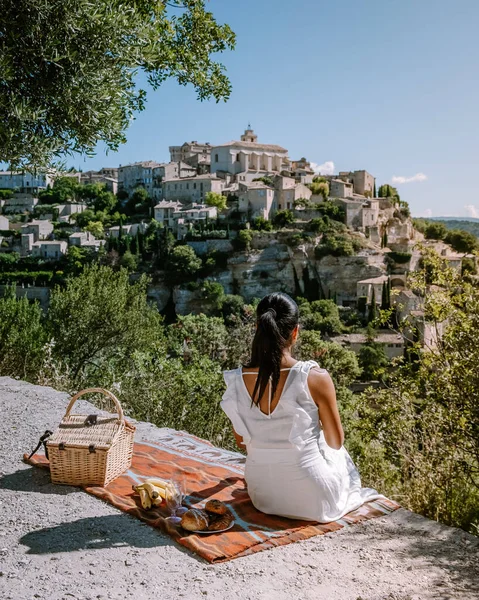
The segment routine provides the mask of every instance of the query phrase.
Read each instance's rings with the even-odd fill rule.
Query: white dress
[[[323,522],[331,522],[360,507],[364,502],[383,497],[371,488],[362,488],[359,473],[345,448],[333,449],[327,445],[321,427],[317,406],[311,396],[307,382],[308,375],[311,368],[318,365],[315,361],[300,362],[291,367],[278,403],[273,412],[266,414],[254,403],[252,407],[251,397],[244,382],[242,368],[223,372],[227,389],[220,404],[222,408],[231,421],[235,432],[242,437],[247,450],[245,477],[251,501],[256,508],[265,513],[293,518]]]

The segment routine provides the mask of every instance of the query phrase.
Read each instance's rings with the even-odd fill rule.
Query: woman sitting
[[[249,495],[255,507],[265,513],[294,518],[324,522],[334,521],[368,501],[380,497],[376,490],[361,487],[360,476],[351,458],[343,446],[344,436],[336,401],[335,389],[329,374],[314,361],[296,361],[292,356],[292,348],[298,336],[299,313],[297,304],[286,294],[274,293],[263,298],[257,308],[257,328],[253,343],[250,363],[245,367],[224,372],[227,389],[220,404],[231,421],[238,445],[247,452],[245,475]]]

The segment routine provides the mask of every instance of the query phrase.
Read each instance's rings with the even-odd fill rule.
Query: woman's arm
[[[344,434],[338,410],[334,385],[330,376],[328,373],[319,371],[312,368],[308,377],[308,384],[311,395],[318,408],[319,416],[323,429],[326,442],[331,448],[340,449],[344,441]]]
[[[243,440],[242,436],[238,435],[234,429],[233,427],[233,432],[236,442],[236,443],[240,450],[246,450],[246,446],[243,442]]]

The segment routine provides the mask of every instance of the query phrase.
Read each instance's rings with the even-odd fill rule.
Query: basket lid
[[[112,445],[113,441],[119,430],[124,427],[124,422],[119,422],[118,417],[111,415],[96,415],[96,421],[91,425],[88,421],[89,417],[85,415],[73,415],[71,414],[63,418],[58,428],[49,439],[47,443],[48,446],[58,446],[60,443],[70,447],[88,448],[92,445],[99,449],[107,449]]]

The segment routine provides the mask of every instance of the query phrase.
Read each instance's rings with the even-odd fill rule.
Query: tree
[[[88,209],[80,213],[75,213],[72,217],[75,221],[78,226],[82,228],[86,228],[90,222],[95,221],[96,217],[95,213],[92,209]]]
[[[137,256],[128,250],[124,254],[121,259],[120,263],[126,270],[130,272],[134,272],[137,268],[138,264],[138,260]]]
[[[432,518],[476,533],[479,522],[479,401],[477,391],[479,387],[479,346],[476,341],[479,328],[479,288],[448,266],[446,261],[433,252],[423,249],[421,270],[412,272],[409,282],[411,286],[423,299],[424,321],[437,335],[437,342],[422,349],[420,343],[413,347],[412,358],[389,375],[387,389],[367,393],[357,398],[357,433],[362,445],[352,453],[359,466],[363,478],[371,485],[381,482],[382,492],[389,496],[400,497],[403,506]]]
[[[38,303],[31,304],[27,298],[16,299],[15,286],[7,287],[4,295],[0,300],[0,375],[14,377],[34,381],[42,365],[44,345],[47,341],[47,336],[43,326],[43,318],[42,311]]]
[[[148,193],[146,189],[142,187],[137,187],[132,194],[126,205],[126,209],[130,214],[141,213],[146,213],[149,211],[151,203]]]
[[[227,201],[226,197],[219,193],[212,192],[208,192],[205,197],[205,201],[208,206],[216,207],[219,213],[226,209],[227,205]]]
[[[268,220],[263,217],[259,217],[255,218],[252,224],[253,229],[260,231],[272,231],[273,227],[271,221]]]
[[[399,196],[398,192],[396,188],[388,184],[384,184],[380,186],[378,196],[384,198],[391,198],[399,200]]]
[[[194,275],[202,268],[202,260],[195,254],[194,249],[186,245],[184,246],[178,246],[172,250],[169,256],[167,266],[168,270],[175,273],[181,277]]]
[[[7,162],[16,168],[23,166],[46,167],[56,157],[75,152],[91,154],[100,140],[112,151],[125,141],[125,132],[135,112],[144,109],[146,92],[137,88],[138,74],[141,70],[154,90],[169,78],[176,79],[180,85],[192,84],[200,100],[213,98],[217,101],[229,98],[230,86],[222,65],[210,57],[235,46],[235,35],[227,25],[219,25],[206,9],[204,0],[174,0],[170,2],[109,0],[63,0],[60,4],[53,0],[3,0],[0,30],[2,57],[0,107],[0,162]]]
[[[239,249],[245,249],[249,252],[251,247],[251,243],[253,238],[253,232],[249,229],[244,229],[239,231],[236,239],[237,243]]]
[[[376,180],[374,180],[373,197],[374,198],[378,197],[377,196],[376,184]]]
[[[92,262],[94,257],[94,253],[89,249],[71,245],[68,249],[67,254],[67,265],[66,269],[67,273],[73,275],[77,275],[82,272],[84,267]]]
[[[104,229],[103,224],[99,221],[92,221],[88,223],[89,224],[85,227],[85,231],[89,232],[96,238],[103,238],[104,236]]]
[[[443,240],[447,233],[447,229],[443,223],[431,221],[427,223],[424,230],[425,239]]]
[[[48,329],[55,342],[54,351],[55,357],[71,372],[72,382],[78,383],[90,373],[93,379],[96,375],[96,371],[105,368],[110,369],[113,361],[137,351],[145,352],[154,349],[155,345],[161,338],[161,319],[156,309],[147,304],[147,289],[148,281],[144,276],[131,286],[128,273],[124,268],[117,272],[105,266],[92,265],[85,268],[83,272],[76,277],[69,277],[64,288],[57,287],[52,291],[48,317]]]
[[[73,177],[62,176],[55,179],[53,187],[39,192],[39,201],[43,204],[62,204],[69,201],[75,201],[79,198],[79,194],[81,187],[77,180]],[[2,135],[1,124],[0,126],[0,140]]]
[[[358,355],[359,365],[362,370],[361,380],[368,381],[379,379],[383,379],[384,374],[389,364],[389,360],[385,352],[383,345],[375,341],[374,331],[370,327],[368,330],[367,342],[361,347]]]
[[[273,219],[273,223],[276,227],[280,228],[288,226],[293,224],[295,220],[294,215],[292,211],[288,209],[284,210],[279,210],[275,215]]]
[[[466,231],[458,230],[451,230],[447,232],[444,238],[444,241],[452,246],[454,250],[458,252],[465,253],[471,253],[478,249],[479,247],[478,239],[472,234]]]
[[[327,181],[314,181],[308,186],[313,194],[314,195],[321,195],[323,198],[323,200],[327,200],[329,195],[329,185]]]
[[[369,306],[368,317],[368,322],[372,322],[377,318],[378,314],[376,300],[376,295],[374,286],[373,285],[371,297],[371,301]]]

